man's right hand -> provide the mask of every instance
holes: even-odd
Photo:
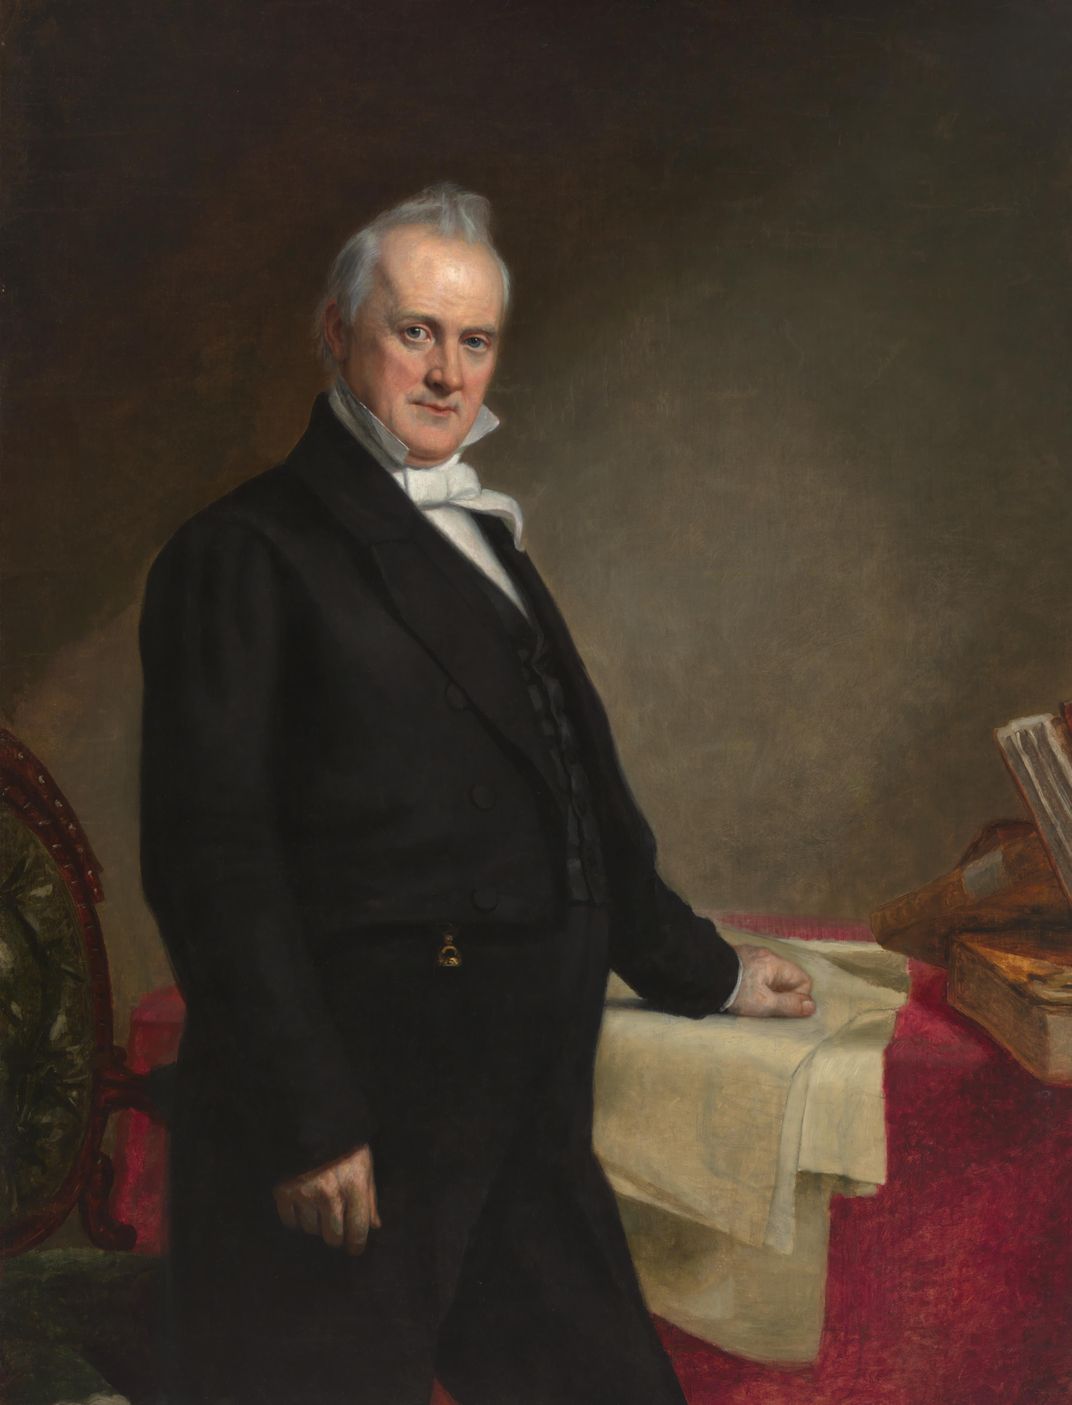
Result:
[[[380,1228],[371,1150],[366,1144],[345,1156],[316,1169],[280,1183],[273,1192],[280,1219],[285,1226],[320,1237],[331,1247],[344,1247],[347,1253],[359,1256],[366,1247],[370,1228]]]
[[[742,980],[734,1001],[726,1007],[726,1013],[750,1017],[805,1018],[815,1013],[816,1003],[812,996],[812,980],[798,964],[763,947],[743,943],[736,948],[742,964]]]

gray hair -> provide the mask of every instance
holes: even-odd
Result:
[[[492,242],[490,234],[491,214],[490,202],[484,197],[445,181],[428,187],[416,195],[383,212],[347,240],[334,260],[323,296],[317,308],[315,331],[322,359],[329,367],[335,362],[323,332],[324,315],[329,302],[336,302],[345,324],[351,327],[362,304],[370,292],[383,234],[400,226],[424,225],[442,236],[485,245],[495,260],[502,278],[504,315],[509,303],[511,282],[508,269]]]

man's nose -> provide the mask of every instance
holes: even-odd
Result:
[[[449,392],[460,390],[462,383],[462,367],[460,351],[457,347],[441,342],[436,345],[429,364],[427,379],[433,384]]]

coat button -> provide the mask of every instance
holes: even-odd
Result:
[[[480,911],[488,912],[492,911],[497,907],[499,899],[498,891],[492,887],[484,887],[474,890],[471,896],[474,907]]]
[[[478,784],[471,787],[470,796],[473,805],[482,810],[490,810],[496,804],[496,794],[492,787],[482,784]]]
[[[459,685],[452,681],[447,686],[445,690],[445,698],[449,706],[455,710],[464,710],[468,705],[468,698],[464,691]]]

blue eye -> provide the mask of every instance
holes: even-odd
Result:
[[[413,325],[403,329],[403,335],[408,339],[414,341],[420,341],[426,339],[428,334],[426,329],[418,325]]]

